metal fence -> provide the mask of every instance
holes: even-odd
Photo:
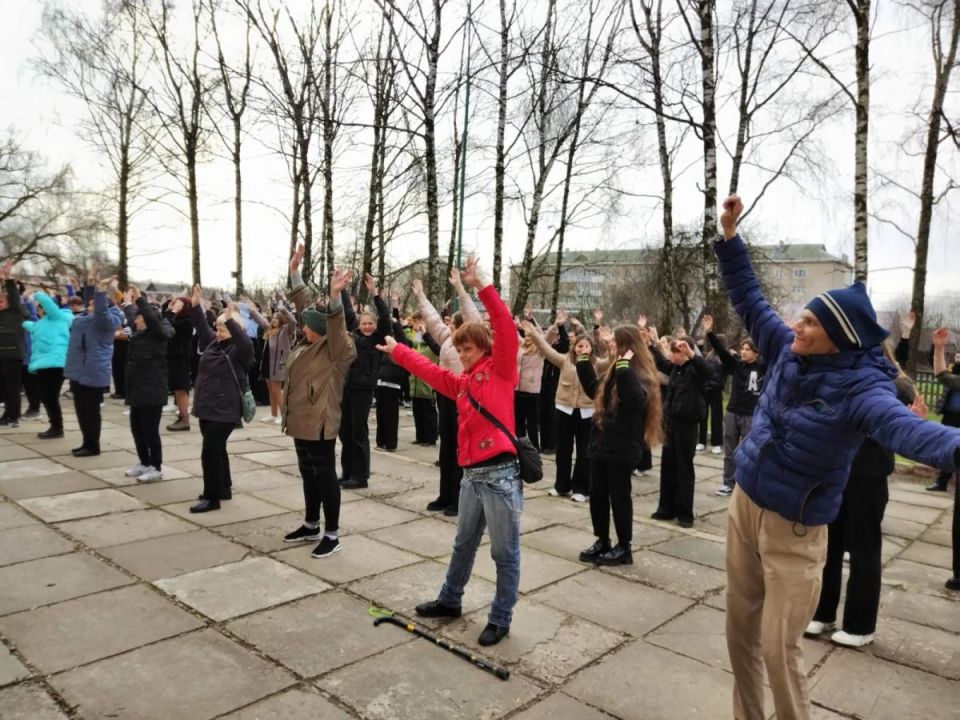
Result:
[[[933,371],[917,370],[916,383],[918,391],[922,393],[929,409],[933,412],[939,412],[939,406],[944,393],[944,387],[936,380]]]

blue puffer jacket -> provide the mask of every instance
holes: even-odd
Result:
[[[74,317],[70,310],[60,308],[52,298],[42,291],[38,291],[33,294],[33,298],[44,311],[45,316],[36,321],[24,321],[23,326],[31,335],[31,357],[27,368],[31,372],[52,368],[64,368],[71,327]]]
[[[119,324],[116,317],[109,312],[107,294],[103,292],[97,292],[94,299],[94,314],[83,314],[76,316],[71,329],[64,373],[65,377],[87,387],[104,388],[109,386],[111,380],[114,331]]]
[[[897,397],[893,383],[896,371],[885,359],[879,346],[866,351],[800,357],[790,350],[794,334],[766,302],[739,235],[728,241],[718,241],[714,247],[731,301],[769,365],[749,436],[742,441],[734,456],[737,482],[755,503],[795,522],[810,526],[831,523],[837,515],[851,465],[865,435],[903,455],[952,473],[960,447],[960,430],[920,420]]]

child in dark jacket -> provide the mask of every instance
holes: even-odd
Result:
[[[730,352],[713,331],[714,322],[712,316],[706,314],[701,322],[708,340],[726,371],[731,377],[731,392],[726,414],[723,421],[723,483],[715,494],[719,496],[731,496],[735,484],[733,455],[741,440],[747,436],[751,426],[754,411],[762,389],[763,378],[766,368],[755,343],[749,338],[741,342],[739,357]]]
[[[670,360],[663,357],[655,337],[651,336],[650,345],[657,368],[670,378],[665,406],[665,435],[662,451],[660,474],[660,492],[657,510],[650,516],[657,520],[676,520],[681,527],[690,528],[694,523],[693,500],[695,476],[694,459],[699,423],[706,410],[706,385],[713,373],[704,358],[695,352],[693,342],[688,338],[674,338],[670,346]]]
[[[588,454],[591,460],[590,507],[595,543],[580,553],[580,560],[606,565],[632,564],[631,548],[633,513],[631,491],[631,474],[643,456],[645,449],[658,441],[661,430],[661,406],[657,373],[653,360],[639,327],[621,324],[614,332],[617,359],[601,379],[597,378],[595,366],[587,355],[579,357],[576,365],[578,377],[586,393],[595,400]],[[610,546],[609,529],[611,508],[618,541],[615,547]]]
[[[403,385],[407,382],[408,372],[396,364],[390,355],[382,355],[375,394],[376,400],[376,444],[378,448],[392,452],[396,450],[398,442],[399,410],[402,397]],[[391,330],[392,336],[400,343],[410,347],[411,343],[404,331],[399,319],[398,309],[395,307]]]

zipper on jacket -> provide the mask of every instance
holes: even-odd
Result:
[[[798,519],[793,522],[793,531],[796,536],[801,537],[806,536],[806,526],[803,522],[803,516],[810,498],[815,491],[821,486],[821,482],[816,482],[809,486],[799,501],[799,507],[797,515]],[[799,526],[803,532],[798,532],[797,527]]]

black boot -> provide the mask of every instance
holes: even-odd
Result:
[[[629,546],[625,547],[619,544],[608,551],[598,556],[596,560],[598,564],[608,566],[626,564],[632,564],[632,553]]]
[[[609,539],[599,539],[586,549],[580,552],[579,557],[580,561],[585,562],[597,562],[600,555],[601,555],[609,551],[611,547]]]
[[[189,508],[190,513],[203,513],[220,509],[220,500],[212,500],[204,499]]]
[[[41,439],[51,439],[62,438],[64,435],[62,428],[58,429],[51,427],[45,431],[38,433],[37,437]]]

